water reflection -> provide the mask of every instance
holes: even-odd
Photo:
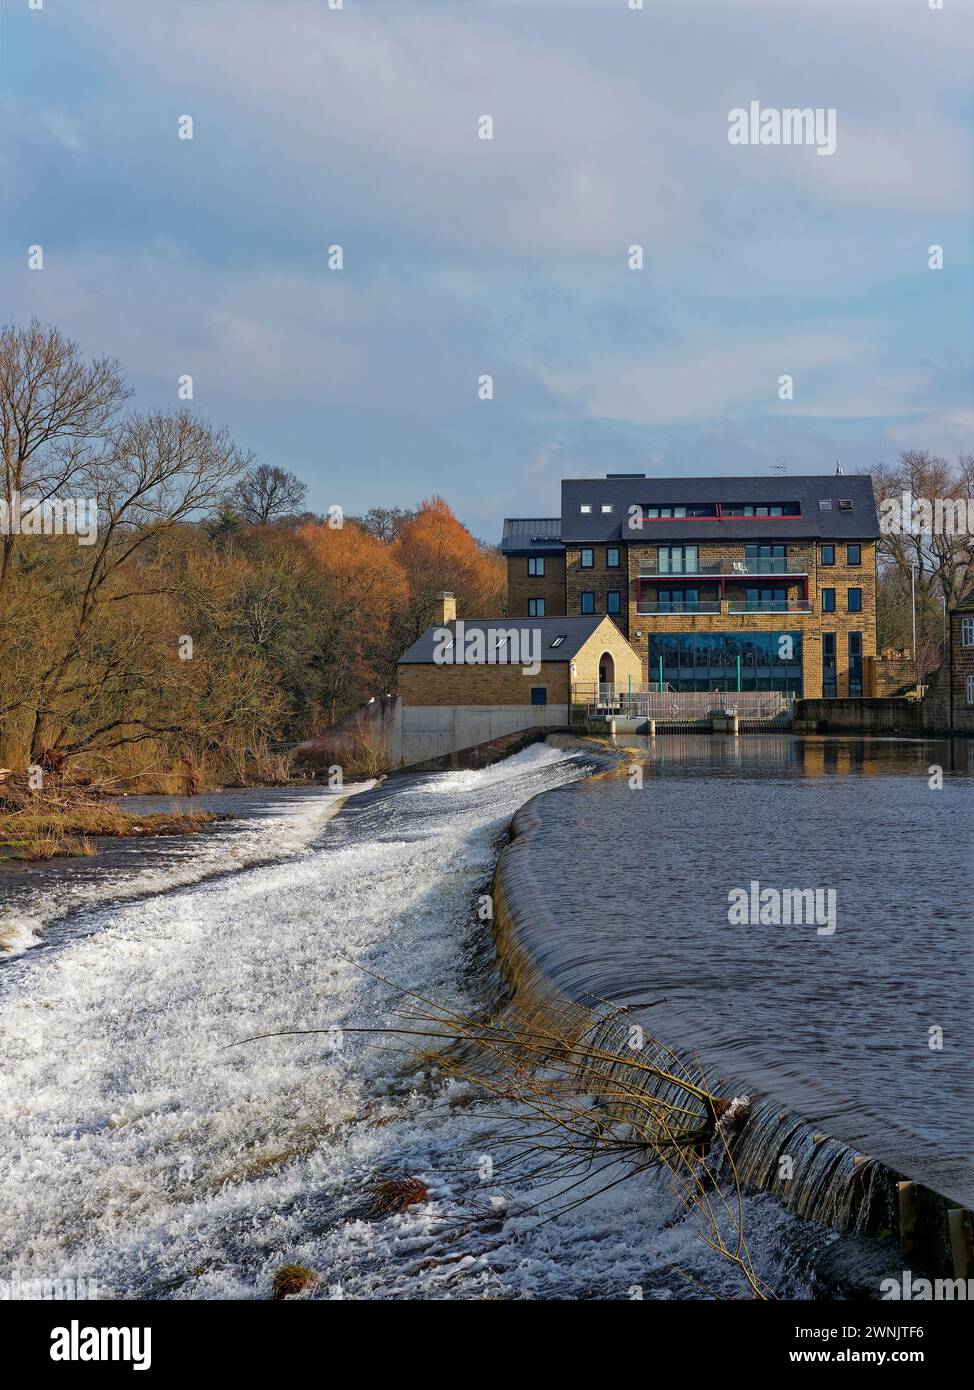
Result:
[[[790,1104],[834,1133],[968,1201],[974,1195],[970,1002],[973,970],[968,907],[974,882],[974,745],[969,741],[692,736],[618,739],[639,753],[615,775],[553,792],[537,802],[525,845],[527,891],[538,896],[529,915],[529,951],[567,992],[629,1002],[666,997],[643,1021],[671,1044],[696,1048],[715,1067]],[[728,918],[729,893],[755,882],[779,889],[829,889],[837,900],[837,930],[825,936],[813,925],[733,925]]]

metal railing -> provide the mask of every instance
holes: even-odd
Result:
[[[572,687],[572,703],[577,705],[598,703],[608,705],[616,705],[637,700],[646,695],[661,693],[659,682],[648,682],[618,684],[587,682],[575,682]],[[662,693],[672,693],[674,688],[669,682],[663,682]]]
[[[758,600],[739,602],[730,601],[727,610],[728,614],[738,615],[752,613],[796,613],[807,614],[814,611],[811,601],[807,600]]]
[[[626,691],[614,699],[601,696],[596,700],[576,701],[585,704],[588,719],[617,718],[651,719],[664,724],[708,724],[712,714],[736,714],[742,720],[784,723],[790,722],[796,696],[779,692],[744,692],[717,690],[709,692],[680,692],[670,688],[664,691],[642,689],[631,696]]]
[[[747,560],[723,560],[708,562],[698,562],[695,568],[685,568],[681,570],[662,570],[641,564],[638,577],[644,579],[660,579],[669,580],[689,575],[711,575],[733,577],[743,577],[779,574],[801,576],[809,573],[807,560],[774,557],[765,559]]]
[[[637,601],[636,616],[705,615],[733,615],[771,613],[809,614],[815,610],[810,600],[798,599],[746,600],[725,599],[723,607],[720,600],[680,601],[667,603],[656,601]]]
[[[719,599],[714,600],[682,601],[651,601],[637,602],[636,613],[641,616],[687,613],[692,614],[709,614],[718,615],[722,611]]]

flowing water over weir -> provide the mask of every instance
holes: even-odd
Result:
[[[591,1201],[545,1220],[562,1195],[558,1180],[531,1172],[513,1136],[524,1119],[513,1101],[490,1106],[465,1084],[446,1081],[419,1051],[421,1040],[353,1031],[389,1025],[404,1006],[400,986],[470,1015],[502,1004],[489,927],[477,915],[513,814],[537,795],[589,777],[591,757],[539,745],[487,770],[395,778],[350,798],[336,817],[334,796],[320,790],[251,794],[230,806],[242,817],[189,842],[115,847],[87,875],[0,877],[0,918],[19,953],[0,957],[0,1156],[4,1189],[0,1226],[0,1280],[95,1278],[104,1297],[268,1297],[275,1269],[296,1261],[320,1274],[314,1297],[700,1297],[741,1295],[740,1278],[706,1247],[664,1175],[648,1172],[609,1189],[597,1170],[571,1197],[594,1193]],[[768,1195],[743,1198],[749,1246],[760,1275],[781,1295],[808,1298],[832,1287],[836,1236],[799,1220]],[[497,938],[522,1009],[543,1008],[548,983],[518,960],[510,905],[496,898]],[[390,1177],[419,1177],[428,1198],[396,1214],[377,1216],[370,1204],[375,1182]],[[874,1245],[845,1237],[843,1248],[874,1270]],[[333,1031],[232,1043],[263,1033],[301,1028]],[[568,867],[554,874],[564,897],[577,889]],[[505,850],[503,864],[515,864],[521,837]]]
[[[966,919],[972,875],[972,746],[799,739],[690,739],[635,742],[616,772],[538,799],[518,812],[494,890],[503,905],[500,951],[512,976],[597,1010],[605,1000],[685,1055],[699,1056],[718,1095],[758,1087],[774,1100],[756,1100],[751,1118],[731,1147],[743,1186],[769,1191],[796,1212],[845,1230],[888,1233],[898,1228],[896,1178],[918,1179],[924,1259],[949,1267],[946,1205],[974,1199],[970,1094],[972,1043],[968,1013],[972,960]],[[834,939],[818,937],[815,926],[729,926],[727,889],[752,877],[770,884],[829,883],[844,906]],[[934,763],[948,768],[940,800],[926,779]],[[949,1040],[943,1052],[927,1047],[930,1024],[940,1024]],[[857,848],[862,842],[883,845],[882,859]],[[563,868],[570,863],[572,892],[561,891]],[[655,1091],[659,1083],[634,1075],[629,1082]],[[628,775],[638,764],[646,778],[642,789]],[[936,883],[925,913],[922,882]]]

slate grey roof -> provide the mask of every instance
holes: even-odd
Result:
[[[503,554],[534,554],[561,553],[565,549],[560,540],[561,517],[535,519],[517,518],[507,518],[504,522],[501,550]]]
[[[464,631],[490,628],[498,635],[503,631],[514,629],[530,634],[540,632],[540,661],[545,662],[563,662],[571,660],[605,619],[605,615],[538,618],[513,618],[461,619]],[[398,664],[434,664],[435,636],[442,628],[432,625],[400,658]],[[551,645],[561,635],[565,640],[556,648]],[[454,629],[454,623],[446,625]]]
[[[652,544],[687,541],[721,541],[782,539],[867,540],[878,538],[880,533],[871,480],[867,475],[784,475],[669,478],[668,477],[572,479],[562,481],[561,540],[566,543],[627,541]],[[795,520],[760,517],[725,519],[676,518],[644,521],[641,528],[630,526],[629,507],[669,504],[718,503],[798,503],[802,514]],[[591,514],[580,513],[581,503],[591,504]],[[853,502],[850,510],[839,507],[842,499]],[[601,513],[602,504],[612,505],[612,513]],[[831,507],[822,510],[819,500],[828,499]]]
[[[969,592],[960,599],[951,611],[955,612],[962,611],[974,610],[974,587]]]

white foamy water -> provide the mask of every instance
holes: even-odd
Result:
[[[266,793],[266,813],[252,820],[212,825],[205,833],[132,842],[127,846],[146,861],[133,868],[114,852],[115,842],[102,838],[100,857],[93,861],[70,861],[53,868],[42,864],[33,869],[29,879],[16,879],[10,874],[0,880],[0,954],[16,955],[43,942],[51,925],[81,908],[125,898],[143,897],[198,882],[210,876],[301,852],[319,833],[326,819],[337,811],[345,798],[373,785],[371,781],[334,790],[316,789],[297,798],[278,791]],[[168,810],[166,798],[133,798],[122,804],[131,809],[133,801],[156,803],[151,809]],[[192,809],[208,809],[212,797],[181,803]]]
[[[5,1191],[0,1226],[0,1279],[94,1278],[104,1296],[266,1298],[275,1269],[294,1260],[319,1272],[318,1297],[628,1297],[740,1292],[740,1282],[703,1245],[660,1180],[641,1175],[548,1223],[526,1208],[545,1194],[524,1186],[516,1155],[503,1140],[507,1117],[441,1086],[419,1070],[408,1039],[346,1032],[339,1051],[328,1034],[234,1042],[277,1029],[387,1027],[403,996],[384,977],[450,1006],[474,1010],[484,1001],[490,935],[475,913],[512,812],[534,793],[583,774],[582,761],[546,747],[527,750],[494,769],[391,781],[348,802],[343,812],[278,861],[120,903],[91,902],[76,911],[85,933],[8,964],[0,1008],[0,1166]],[[757,1264],[774,1280],[781,1240],[792,1220],[765,1198],[747,1202]],[[430,1198],[400,1214],[377,1219],[368,1216],[368,1193],[377,1177],[420,1176]],[[591,1177],[593,1189],[618,1174]]]

